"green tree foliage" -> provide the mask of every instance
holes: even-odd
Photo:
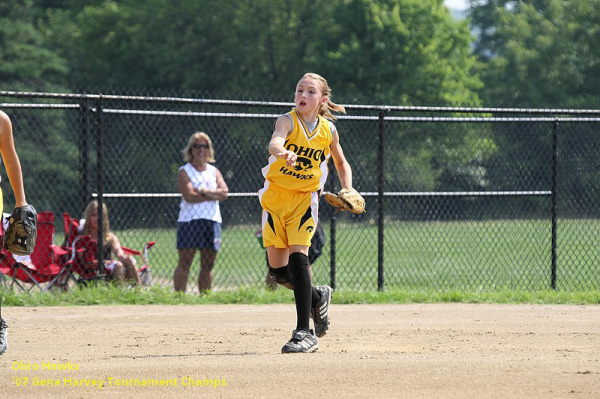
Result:
[[[473,27],[480,33],[474,51],[480,61],[479,68],[484,85],[481,96],[486,103],[524,106],[553,107],[596,107],[600,105],[600,77],[600,52],[598,44],[600,40],[600,0],[530,0],[516,1],[498,0],[480,1],[471,0],[471,14]]]
[[[9,2],[0,2],[0,82],[3,87],[15,89],[15,86],[32,86],[36,88],[47,87],[51,84],[61,83],[67,71],[67,63],[53,51],[48,48],[44,36],[36,26],[35,17],[38,12],[33,0],[16,0]]]
[[[339,81],[348,86],[348,93],[359,93],[374,101],[381,101],[394,104],[428,104],[479,103],[474,91],[480,87],[480,80],[469,73],[475,59],[470,54],[470,34],[466,22],[453,21],[447,9],[442,6],[442,1],[403,0],[387,1],[349,0],[339,3],[336,12],[338,22],[330,40],[324,40],[329,70]]]
[[[472,24],[480,34],[475,46],[484,87],[480,94],[484,102],[491,105],[501,105],[554,108],[600,108],[600,8],[600,0],[527,0],[517,1],[497,0],[479,1],[471,0]],[[597,134],[590,134],[594,127],[581,125],[576,132],[569,124],[560,124],[559,129],[559,144],[563,155],[558,160],[560,167],[573,172],[568,179],[559,179],[560,191],[568,193],[582,193],[591,190],[596,191],[599,186],[595,157],[600,144]],[[516,132],[503,138],[498,137],[496,142],[503,146],[502,161],[509,159],[518,160],[517,167],[505,173],[500,181],[512,182],[519,181],[519,170],[538,174],[543,177],[545,188],[550,187],[550,160],[533,152],[528,154],[519,142]],[[552,126],[548,125],[545,131],[527,132],[531,148],[549,149]],[[578,194],[571,197],[564,196],[559,208],[568,215],[570,209],[590,209],[586,198]]]
[[[301,75],[308,71],[319,72],[331,80],[332,74],[322,68],[327,55],[320,43],[331,40],[330,32],[336,29],[335,6],[341,1],[313,0],[259,0],[257,1],[239,1],[231,25],[232,31],[237,43],[233,45],[230,57],[237,70],[230,82],[232,88],[240,87],[244,91],[251,90],[260,95],[281,96],[289,101],[293,98],[294,86]]]
[[[294,82],[308,70],[319,72],[329,79],[340,97],[397,104],[433,102],[447,104],[459,102],[479,103],[475,91],[482,83],[469,73],[475,59],[470,54],[470,36],[467,23],[454,21],[440,0],[262,0],[225,2],[212,0],[150,0],[142,4],[132,0],[84,2],[73,0],[68,8],[50,8],[45,26],[55,49],[68,58],[73,70],[69,77],[73,86],[112,87],[154,87],[232,93],[247,93],[251,96],[292,96]]]
[[[111,1],[93,2],[82,7],[77,7],[75,0],[69,8],[48,9],[47,21],[44,27],[55,49],[68,59],[71,70],[69,81],[70,87],[107,87],[122,86],[127,82],[132,86],[139,86],[150,74],[145,66],[144,58],[139,57],[150,44],[143,34],[142,20],[137,18],[140,10]]]

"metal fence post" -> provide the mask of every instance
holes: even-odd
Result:
[[[96,103],[96,125],[97,169],[97,198],[98,208],[97,212],[98,216],[98,245],[96,258],[98,261],[98,269],[101,276],[106,277],[106,272],[104,264],[103,243],[104,232],[103,219],[103,178],[103,138],[102,109],[102,98],[101,94]]]
[[[80,103],[80,117],[81,133],[79,139],[79,166],[80,190],[81,210],[91,200],[91,194],[89,184],[90,177],[89,176],[89,143],[90,121],[90,108],[87,99],[84,98]]]
[[[331,212],[330,223],[330,284],[331,288],[336,289],[336,219],[335,212]]]
[[[558,160],[558,132],[559,124],[558,120],[555,120],[553,125],[552,146],[553,151],[552,158],[552,178],[551,199],[552,227],[551,250],[551,288],[556,290],[557,256],[557,182]]]
[[[378,128],[378,290],[383,292],[384,286],[384,195],[383,197],[384,189],[384,123],[385,113],[382,109],[379,113]]]

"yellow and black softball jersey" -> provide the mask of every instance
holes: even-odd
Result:
[[[328,120],[319,115],[317,125],[312,133],[296,111],[292,111],[286,114],[292,121],[292,129],[285,140],[284,147],[296,153],[297,157],[296,165],[292,167],[287,166],[286,160],[277,158],[273,155],[269,156],[268,165],[261,169],[266,182],[263,189],[267,189],[274,184],[274,189],[279,189],[304,192],[313,192],[322,189],[327,179],[328,173],[328,162],[330,155],[330,145],[332,141],[332,123]]]

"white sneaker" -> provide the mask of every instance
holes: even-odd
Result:
[[[318,342],[313,330],[308,331],[304,330],[294,330],[291,338],[289,342],[285,344],[282,348],[282,353],[308,353],[315,352],[318,348]]]

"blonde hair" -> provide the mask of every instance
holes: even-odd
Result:
[[[193,159],[193,155],[192,150],[193,150],[193,146],[197,140],[202,139],[206,141],[209,146],[208,151],[207,162],[215,162],[214,154],[214,150],[211,139],[206,133],[202,132],[195,132],[189,139],[186,147],[182,151],[183,158],[184,162],[188,162]]]
[[[91,235],[91,224],[88,222],[93,212],[98,210],[98,201],[93,199],[86,207],[82,216],[85,221],[81,234],[84,235]],[[103,209],[102,213],[103,221],[102,219],[103,233],[103,245],[109,242],[112,236],[112,232],[110,230],[108,214],[107,207],[104,202],[102,207]]]
[[[336,118],[331,111],[334,111],[340,113],[346,113],[345,108],[341,105],[335,103],[331,101],[331,89],[328,84],[327,80],[323,77],[315,73],[307,73],[299,80],[306,79],[311,79],[316,81],[320,83],[320,88],[322,93],[324,97],[328,97],[328,101],[324,103],[319,106],[318,114],[330,120],[335,120]]]

